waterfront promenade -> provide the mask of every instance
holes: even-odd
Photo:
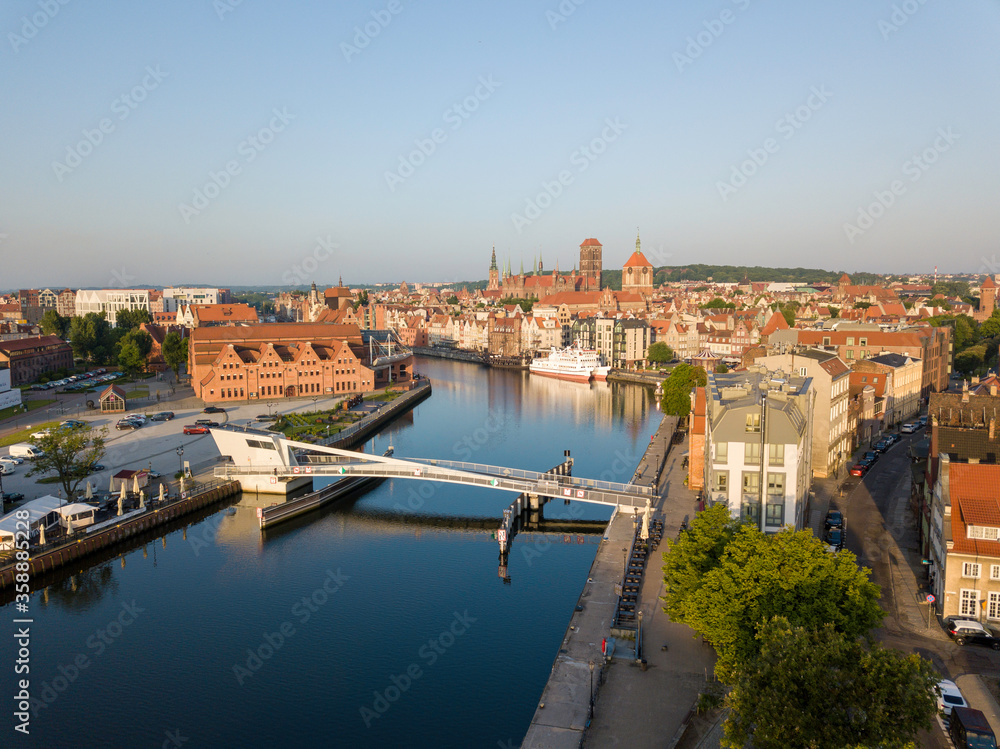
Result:
[[[534,749],[589,746],[667,747],[682,725],[714,665],[714,650],[695,639],[689,627],[669,622],[658,599],[662,592],[661,552],[665,550],[665,543],[651,553],[643,579],[638,607],[643,613],[644,646],[648,669],[643,671],[631,656],[632,641],[619,641],[617,655],[608,666],[603,664],[601,642],[609,633],[617,597],[614,585],[620,581],[635,528],[632,514],[618,513],[610,521],[578,603],[583,610],[574,612],[522,747]],[[686,445],[670,445],[674,422],[668,416],[661,424],[636,470],[636,482],[650,486],[659,471],[658,494],[653,504],[654,513],[664,519],[664,538],[675,536],[683,521],[691,522],[695,509],[695,497],[683,484],[682,454]],[[591,677],[594,685],[595,701],[592,721],[590,717]],[[589,663],[595,663],[592,676]]]

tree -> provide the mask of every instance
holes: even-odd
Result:
[[[664,342],[657,342],[650,345],[647,350],[647,358],[650,363],[666,363],[672,361],[674,357],[674,353],[670,347]]]
[[[983,365],[986,357],[987,347],[984,345],[976,345],[968,348],[960,353],[956,354],[954,358],[955,368],[967,374],[972,374],[979,370]]]
[[[147,358],[152,348],[152,338],[149,333],[138,329],[132,329],[125,333],[118,343],[118,364],[130,374],[134,374],[145,369]]]
[[[54,335],[60,338],[65,338],[69,325],[69,319],[58,314],[55,309],[48,309],[43,315],[39,323],[39,327],[44,335]]]
[[[781,313],[789,327],[794,327],[796,322],[796,310],[792,308],[786,306],[781,308]]]
[[[715,297],[707,303],[700,305],[700,309],[723,309],[734,308],[736,305],[719,297]]]
[[[717,374],[725,374],[729,372],[728,366],[724,363],[720,361],[713,370]]]
[[[692,596],[683,621],[712,642],[718,655],[717,672],[723,681],[731,681],[759,655],[758,628],[775,616],[783,616],[794,626],[818,628],[828,623],[853,640],[877,626],[886,614],[879,606],[880,588],[869,580],[869,570],[858,568],[855,556],[846,550],[832,555],[811,531],[784,530],[767,536],[755,526],[747,524],[741,527],[726,549],[718,565],[707,573],[702,586]]]
[[[868,309],[873,305],[869,302],[865,301],[856,301],[853,306],[854,309]]]
[[[450,305],[455,305],[459,304],[459,298],[455,295],[451,295],[446,299],[446,303]]]
[[[116,315],[116,328],[123,331],[127,331],[137,329],[141,323],[152,323],[152,318],[148,310],[144,309],[121,309]]]
[[[982,338],[991,338],[1000,336],[1000,308],[998,308],[982,323],[979,331]]]
[[[179,377],[180,367],[187,361],[188,353],[188,347],[177,331],[170,331],[164,338],[161,350],[165,363],[174,371],[175,377]]]
[[[661,408],[664,414],[686,418],[690,410],[690,392],[697,385],[704,387],[707,383],[707,375],[703,367],[693,367],[687,364],[682,363],[677,365],[663,383],[663,394],[661,400]]]
[[[698,513],[687,530],[681,531],[676,541],[667,541],[668,551],[663,554],[665,592],[663,609],[673,621],[685,621],[687,614],[687,607],[693,593],[701,587],[706,573],[717,566],[727,545],[731,541],[739,527],[739,522],[732,517],[726,504],[719,503]]]
[[[757,749],[784,749],[791,746],[819,749],[840,749],[844,747],[882,747],[889,749],[913,747],[919,730],[931,728],[936,711],[935,685],[939,677],[928,662],[916,654],[906,655],[875,644],[866,645],[837,631],[831,624],[815,629],[791,626],[786,618],[774,617],[760,630],[760,656],[737,679],[726,701],[731,710],[724,726],[724,745],[736,749],[751,745]]]
[[[109,361],[114,350],[114,336],[113,331],[105,316],[105,312],[97,313],[91,312],[81,317],[75,317],[71,319],[68,333],[71,341],[71,345],[75,357],[84,359],[97,364],[103,364]]]
[[[55,472],[69,502],[74,498],[79,486],[89,474],[91,466],[99,462],[105,453],[105,444],[106,430],[94,431],[83,428],[71,428],[58,427],[39,437],[33,437],[29,441],[43,452],[43,456],[35,458],[31,470],[25,475],[32,476]]]

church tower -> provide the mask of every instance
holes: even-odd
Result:
[[[981,284],[979,307],[975,318],[980,321],[988,319],[992,314],[995,308],[996,300],[996,290],[997,288],[992,276],[987,275],[986,280]]]
[[[585,279],[586,288],[593,291],[600,290],[602,266],[602,246],[596,238],[587,238],[580,246],[580,273]]]
[[[651,297],[653,289],[653,266],[642,254],[639,236],[637,232],[636,249],[624,265],[622,269],[622,291],[636,293]]]
[[[492,251],[491,262],[489,270],[489,278],[487,290],[499,290],[499,271],[497,265],[495,251],[495,244]]]

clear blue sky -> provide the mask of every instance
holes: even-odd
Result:
[[[486,278],[491,246],[516,269],[541,253],[547,267],[571,268],[583,239],[596,236],[604,245],[604,267],[619,268],[633,249],[637,225],[654,264],[719,263],[818,267],[886,272],[976,271],[999,263],[1000,4],[993,0],[894,2],[915,12],[893,19],[893,2],[783,3],[744,0],[697,3],[524,2],[296,2],[189,0],[183,3],[67,2],[49,19],[44,1],[10,0],[0,12],[0,259],[0,287],[205,283],[225,285],[333,282],[341,273],[346,283]],[[857,213],[877,199],[892,204],[869,223]],[[546,182],[558,196],[529,213]],[[367,23],[375,37],[354,39]],[[199,208],[195,190],[210,194]]]

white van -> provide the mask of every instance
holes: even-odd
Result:
[[[17,443],[10,446],[9,452],[12,457],[26,458],[31,459],[44,456],[44,452],[38,448],[28,443]]]

